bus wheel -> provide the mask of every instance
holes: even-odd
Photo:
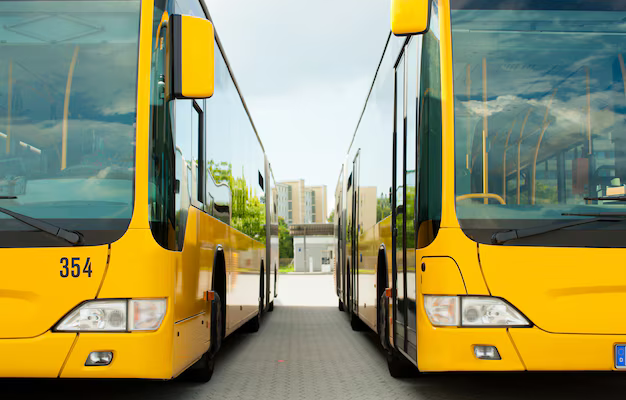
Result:
[[[274,309],[274,301],[273,301],[269,304],[268,311],[268,312],[272,312]]]
[[[387,355],[387,363],[389,372],[392,377],[397,378],[408,378],[416,376],[418,371],[416,367],[402,356],[396,349],[392,347],[386,351]]]
[[[354,312],[350,312],[350,321],[351,327],[353,331],[361,331],[365,330],[365,325],[358,316]]]
[[[339,301],[338,305],[339,311],[344,311],[345,309],[343,302],[342,302],[340,298]]]
[[[390,348],[389,340],[388,319],[388,300],[384,292],[380,297],[378,306],[377,311],[377,329],[381,344],[386,351]]]
[[[209,382],[214,372],[215,364],[215,357],[211,356],[210,352],[208,350],[202,357],[183,374],[182,378],[187,381],[203,383]]]

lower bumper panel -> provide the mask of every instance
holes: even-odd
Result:
[[[626,343],[626,335],[601,335],[579,334],[557,334],[545,332],[536,327],[529,329],[510,329],[510,333],[527,369],[535,371],[607,371],[616,370],[614,354],[615,344]]]
[[[54,378],[58,377],[77,335],[73,333],[59,333],[53,334],[49,332],[34,338],[18,339],[0,339],[0,377],[5,378]]]

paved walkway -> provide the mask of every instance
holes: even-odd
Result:
[[[478,399],[483,400],[520,399],[622,399],[626,390],[626,375],[582,374],[432,374],[404,380],[392,379],[388,373],[384,356],[374,333],[351,331],[346,314],[338,311],[337,307],[319,307],[315,303],[330,303],[330,299],[312,298],[306,300],[303,293],[325,293],[318,276],[303,275],[281,279],[281,305],[277,304],[274,312],[265,315],[260,331],[254,334],[236,333],[226,341],[217,361],[216,371],[211,382],[202,385],[183,382],[120,381],[0,380],[0,399],[116,399],[182,400],[191,399],[251,399],[255,400],[276,399],[294,400],[303,399],[321,400],[330,399],[380,400],[397,399]],[[289,301],[306,305],[288,306]]]

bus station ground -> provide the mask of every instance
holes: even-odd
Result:
[[[617,399],[626,396],[626,375],[600,373],[424,374],[415,378],[397,380],[389,376],[384,355],[374,332],[352,332],[345,313],[338,311],[332,275],[280,275],[279,294],[274,312],[265,314],[260,331],[254,334],[236,333],[226,340],[216,362],[216,370],[211,381],[205,385],[174,380],[170,382],[131,380],[0,380],[0,399],[112,399],[116,400],[133,399],[176,400],[198,399],[315,399],[479,399],[483,400],[510,399]]]

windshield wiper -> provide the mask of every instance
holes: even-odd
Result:
[[[10,216],[17,220],[22,222],[41,231],[62,239],[74,245],[78,245],[83,243],[83,237],[78,232],[70,231],[65,229],[43,221],[0,207],[0,212]]]
[[[572,221],[563,223],[529,228],[517,229],[497,232],[492,235],[491,240],[492,244],[502,244],[508,241],[533,236],[566,228],[600,221],[615,222],[624,221],[626,217],[626,213],[608,213],[563,213],[562,216],[583,216],[594,217],[590,219]]]
[[[17,196],[0,196],[0,200],[16,199],[17,199]]]
[[[626,196],[601,196],[599,197],[585,197],[584,200],[594,201],[603,200],[625,201],[626,201]]]

